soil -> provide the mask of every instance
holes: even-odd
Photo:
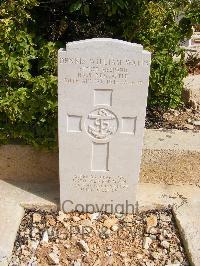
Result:
[[[170,209],[164,209],[125,215],[119,214],[92,213],[94,214],[76,212],[65,214],[63,212],[55,213],[33,210],[27,210],[20,226],[14,247],[12,259],[10,266],[19,265],[40,265],[44,266],[47,265],[100,266],[114,265],[119,266],[123,265],[128,266],[136,265],[139,266],[159,266],[163,265],[174,266],[185,266],[189,264],[176,227],[172,213]]]
[[[166,111],[158,108],[156,109],[151,108],[147,109],[146,121],[145,126],[146,128],[161,129],[159,128],[171,129],[188,130],[192,130],[197,131],[195,130],[200,130],[200,110],[196,110],[190,109],[184,107],[176,110],[170,109]]]

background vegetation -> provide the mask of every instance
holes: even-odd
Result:
[[[57,141],[57,51],[59,47],[64,47],[64,42],[96,37],[111,37],[139,43],[152,53],[152,60],[148,106],[172,107],[176,108],[181,102],[181,95],[183,84],[182,80],[187,73],[184,61],[184,52],[180,47],[180,41],[191,36],[192,25],[200,22],[200,0],[194,0],[192,4],[185,0],[181,1],[175,0],[134,0],[39,0],[0,0],[0,144],[12,140],[19,140],[29,144],[51,148],[56,147]]]

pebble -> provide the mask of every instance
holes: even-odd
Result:
[[[54,251],[57,255],[59,252],[59,250],[57,245],[55,244],[53,244],[53,253]]]
[[[37,213],[34,213],[33,216],[33,223],[37,223],[41,222],[41,215]]]
[[[109,229],[114,225],[116,224],[118,220],[115,218],[109,219],[109,218],[104,221],[104,226],[108,228]]]
[[[193,125],[198,126],[200,126],[200,121],[193,121]]]
[[[39,241],[37,240],[35,241],[31,241],[31,247],[34,252],[37,248],[39,244]]]
[[[66,234],[65,233],[61,233],[60,235],[59,233],[59,237],[61,240],[66,239]]]
[[[71,246],[68,244],[64,244],[64,248],[69,249]]]
[[[156,236],[155,235],[151,235],[149,236],[152,240],[156,240]]]
[[[58,265],[59,263],[59,259],[58,255],[54,252],[52,252],[48,254],[48,256],[49,262],[53,264],[54,265]]]
[[[82,260],[80,259],[76,259],[78,260],[74,261],[72,265],[75,266],[81,266],[82,264]]]
[[[188,129],[193,130],[194,128],[194,126],[190,124],[185,124],[184,127]]]
[[[56,221],[52,218],[49,218],[48,221],[48,226],[55,226],[56,225]]]
[[[74,222],[77,222],[81,220],[78,216],[73,216],[72,219]]]
[[[123,220],[127,223],[132,223],[133,221],[131,216],[128,216]]]
[[[32,233],[31,234],[34,239],[36,235],[39,231],[37,228],[33,228]]]
[[[97,213],[94,213],[90,214],[90,219],[93,220],[97,220],[100,216],[101,215],[98,211]]]
[[[25,249],[22,250],[22,255],[27,256],[29,255],[29,251]]]
[[[115,213],[115,217],[119,219],[123,219],[124,218],[124,214],[120,213]]]
[[[154,259],[158,259],[160,257],[160,253],[156,252],[152,252],[151,255]]]
[[[160,220],[164,222],[171,222],[171,217],[165,214],[161,213],[160,216]]]
[[[156,227],[157,225],[157,217],[154,215],[150,215],[150,216],[146,218],[146,222],[147,224],[146,228],[147,234],[149,231],[152,227]]]
[[[49,238],[48,233],[46,230],[43,234],[42,241],[40,242],[44,243],[48,243]]]
[[[36,257],[32,257],[28,263],[28,266],[38,266],[37,258]]]
[[[88,252],[89,252],[89,248],[87,243],[83,240],[81,240],[77,242],[78,245],[83,251]]]
[[[180,112],[176,110],[174,110],[174,116],[179,116],[180,114]]]
[[[49,236],[53,236],[54,234],[53,227],[49,227],[47,230]]]
[[[119,231],[117,230],[119,229],[118,224],[117,226],[116,224],[112,226],[111,229],[113,232]]]
[[[110,236],[111,230],[105,227],[104,227],[100,229],[100,237],[103,238],[108,238]]]
[[[142,259],[143,257],[143,255],[142,254],[138,254],[136,255],[138,259]]]
[[[163,241],[164,239],[163,235],[160,235],[159,238],[160,241]]]
[[[149,237],[145,237],[143,243],[143,247],[144,249],[148,249],[152,242],[152,239]]]
[[[163,230],[162,235],[163,233],[163,236],[169,239],[172,238],[172,234],[168,233],[167,230]]]
[[[161,242],[161,244],[164,248],[169,249],[170,245],[168,241],[165,240]]]
[[[154,227],[153,227],[149,229],[149,233],[153,235],[158,234],[158,230]]]
[[[93,226],[92,221],[91,221],[87,219],[85,221],[84,219],[81,223],[82,226],[87,227],[92,227]]]
[[[63,223],[66,219],[66,215],[61,211],[59,211],[59,217],[58,215],[57,220]]]

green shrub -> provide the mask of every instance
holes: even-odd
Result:
[[[134,37],[138,42],[143,44],[144,48],[152,52],[152,58],[148,104],[151,106],[158,106],[164,108],[176,108],[181,102],[181,97],[183,86],[183,79],[187,73],[184,58],[184,50],[180,48],[180,41],[188,34],[187,30],[184,35],[179,23],[176,19],[180,13],[181,10],[187,8],[187,2],[184,4],[182,0],[182,6],[177,5],[176,1],[155,1],[157,2],[150,1],[145,7],[143,14],[138,21],[138,29],[135,33]],[[127,32],[127,37],[131,36],[131,33]],[[190,30],[191,26],[186,28],[185,29]]]
[[[1,18],[0,29],[0,117],[0,139],[2,143],[11,139],[20,140],[30,144],[51,147],[55,145],[56,141],[57,119],[57,87],[56,68],[57,48],[55,43],[44,40],[39,37],[34,36],[34,34],[28,30],[28,24],[31,20],[30,9],[38,3],[34,0],[20,0],[2,4],[0,14]]]
[[[64,47],[66,41],[71,41],[95,37],[111,37],[140,43],[148,50],[152,52],[152,61],[148,103],[150,106],[175,107],[181,103],[182,80],[186,73],[184,59],[184,52],[179,46],[179,42],[185,38],[190,36],[192,23],[200,22],[199,0],[195,0],[191,5],[187,0],[180,1],[164,0],[151,1],[147,0],[64,0],[44,0],[40,1],[34,0],[0,0],[0,144],[12,140],[19,140],[29,144],[51,148],[56,146],[57,142],[57,51],[59,47]],[[182,19],[177,22],[176,16],[182,12]]]

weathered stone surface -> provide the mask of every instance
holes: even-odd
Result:
[[[126,202],[135,203],[136,186],[138,182],[144,129],[145,114],[150,66],[150,53],[143,50],[141,45],[110,39],[92,39],[83,41],[68,43],[65,49],[59,50],[58,76],[59,134],[59,157],[61,206],[64,211],[76,210],[94,212],[100,209],[109,212],[126,212],[125,207]],[[131,206],[128,211],[133,211]]]
[[[184,79],[184,83],[183,98],[184,102],[188,105],[195,109],[199,109],[200,111],[200,75],[189,75]]]

